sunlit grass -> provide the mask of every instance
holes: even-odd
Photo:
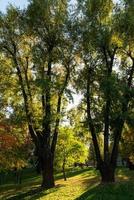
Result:
[[[19,199],[30,200],[28,199],[34,200],[38,199],[43,200],[83,200],[81,199],[90,200],[134,200],[134,193],[133,195],[134,187],[134,172],[126,169],[119,169],[117,172],[117,176],[116,183],[107,185],[108,186],[100,185],[100,179],[97,171],[93,169],[89,168],[91,169],[77,170],[79,171],[70,172],[68,173],[68,177],[69,177],[66,182],[62,179],[57,179],[62,176],[61,175],[61,174],[56,175],[56,184],[55,188],[49,190],[43,191],[39,191],[40,181],[41,183],[41,178],[38,176],[34,177],[30,177],[24,180],[22,184],[17,186],[9,184],[7,185],[3,185],[1,188],[1,195],[0,199],[10,199],[14,200]]]

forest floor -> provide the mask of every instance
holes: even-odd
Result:
[[[11,183],[0,186],[0,200],[39,200],[37,199],[44,200],[134,200],[134,171],[129,171],[131,170],[121,168],[117,170],[116,177],[116,183],[107,185],[101,185],[100,180],[99,173],[95,169],[91,168],[87,168],[83,169],[78,169],[74,171],[66,173],[68,178],[67,181],[63,181],[61,173],[56,175],[56,184],[55,188],[44,191],[40,191],[39,187],[41,182],[40,176],[33,175],[32,172],[28,175],[24,174],[22,184],[20,185],[11,184]]]

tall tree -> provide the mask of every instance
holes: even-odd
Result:
[[[16,73],[18,80],[19,88],[23,97],[24,105],[29,131],[36,148],[36,152],[41,168],[43,178],[42,183],[42,188],[50,188],[54,186],[53,164],[56,145],[61,114],[62,97],[68,84],[71,70],[72,60],[72,46],[70,36],[66,33],[67,29],[67,25],[65,25],[67,21],[67,5],[66,1],[41,1],[33,0],[30,4],[26,13],[18,10],[12,7],[8,9],[6,15],[1,15],[0,23],[1,25],[1,47],[3,56],[11,61],[13,67],[13,71]]]
[[[124,39],[125,32],[119,31],[119,26],[121,30],[122,18],[122,13],[128,12],[128,6],[126,7],[115,8],[113,3],[111,0],[105,1],[95,1],[89,0],[85,1],[81,1],[77,4],[81,9],[82,13],[79,19],[80,29],[79,41],[81,46],[81,56],[84,66],[81,71],[79,78],[83,79],[83,84],[80,85],[85,97],[87,108],[87,120],[90,132],[91,132],[93,142],[96,156],[98,168],[101,174],[102,182],[115,182],[115,174],[116,162],[118,154],[118,149],[122,131],[129,109],[129,105],[131,101],[134,67],[132,51],[128,53],[126,57],[121,56],[122,52],[128,47],[130,41]],[[103,134],[104,138],[104,150],[103,157],[101,154],[99,144],[97,137],[97,134]],[[133,19],[129,19],[129,28],[124,28],[129,36],[132,35],[132,28],[131,24]],[[126,65],[124,69],[122,62],[120,62],[120,58],[125,61]],[[112,139],[113,143],[112,149],[110,149],[111,137]],[[131,38],[131,44],[133,41],[131,36]],[[127,73],[128,69],[130,73]],[[84,79],[86,79],[86,84],[84,80]],[[130,63],[128,60],[129,57]]]

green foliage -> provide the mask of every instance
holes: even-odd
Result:
[[[133,99],[130,97],[132,93],[133,89],[133,79],[130,74],[133,73],[134,58],[133,53],[133,28],[132,24],[133,20],[132,12],[133,8],[131,1],[125,1],[126,5],[124,6],[121,4],[116,5],[111,1],[91,1],[78,1],[78,8],[82,13],[78,18],[80,28],[78,41],[79,45],[78,48],[81,53],[79,54],[80,60],[81,58],[82,67],[78,68],[76,84],[76,89],[84,95],[83,102],[87,102],[87,93],[89,93],[89,99],[91,120],[89,117],[87,123],[92,122],[98,142],[100,148],[100,152],[103,158],[104,149],[103,140],[105,136],[103,134],[107,123],[108,129],[107,133],[108,137],[108,141],[109,154],[112,154],[112,149],[109,144],[110,144],[110,140],[115,141],[116,140],[115,131],[120,125],[119,119],[127,120],[133,112],[132,106],[126,106],[128,102],[133,106]],[[131,84],[128,83],[128,81],[131,77]],[[87,90],[87,82],[89,87]],[[102,138],[102,142],[100,142],[100,138]],[[108,109],[106,108],[109,103]]]
[[[124,129],[122,138],[120,146],[120,152],[123,158],[128,159],[133,163],[134,163],[134,131],[133,127],[129,126],[126,124]]]
[[[56,168],[57,170],[62,169],[63,163],[65,163],[66,168],[70,166],[73,166],[75,162],[80,162],[84,163],[86,161],[88,152],[88,148],[82,143],[78,136],[76,136],[74,130],[68,127],[61,127],[59,131],[59,136],[57,145],[56,154],[55,162]]]

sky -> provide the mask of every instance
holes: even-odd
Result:
[[[0,0],[0,11],[4,12],[5,14],[7,6],[10,4],[11,4],[18,7],[23,8],[25,8],[28,4],[28,0]],[[71,0],[72,5],[76,0]]]
[[[28,0],[0,0],[0,11],[4,12],[5,14],[6,10],[6,7],[10,4],[12,4],[16,6],[21,8],[25,8],[28,4]],[[120,0],[114,0],[115,4],[116,3]],[[72,3],[76,2],[74,1],[76,0],[72,0]]]
[[[6,12],[6,7],[10,4],[14,5],[18,7],[23,8],[27,6],[28,4],[28,0],[0,0],[0,11],[5,12]]]

